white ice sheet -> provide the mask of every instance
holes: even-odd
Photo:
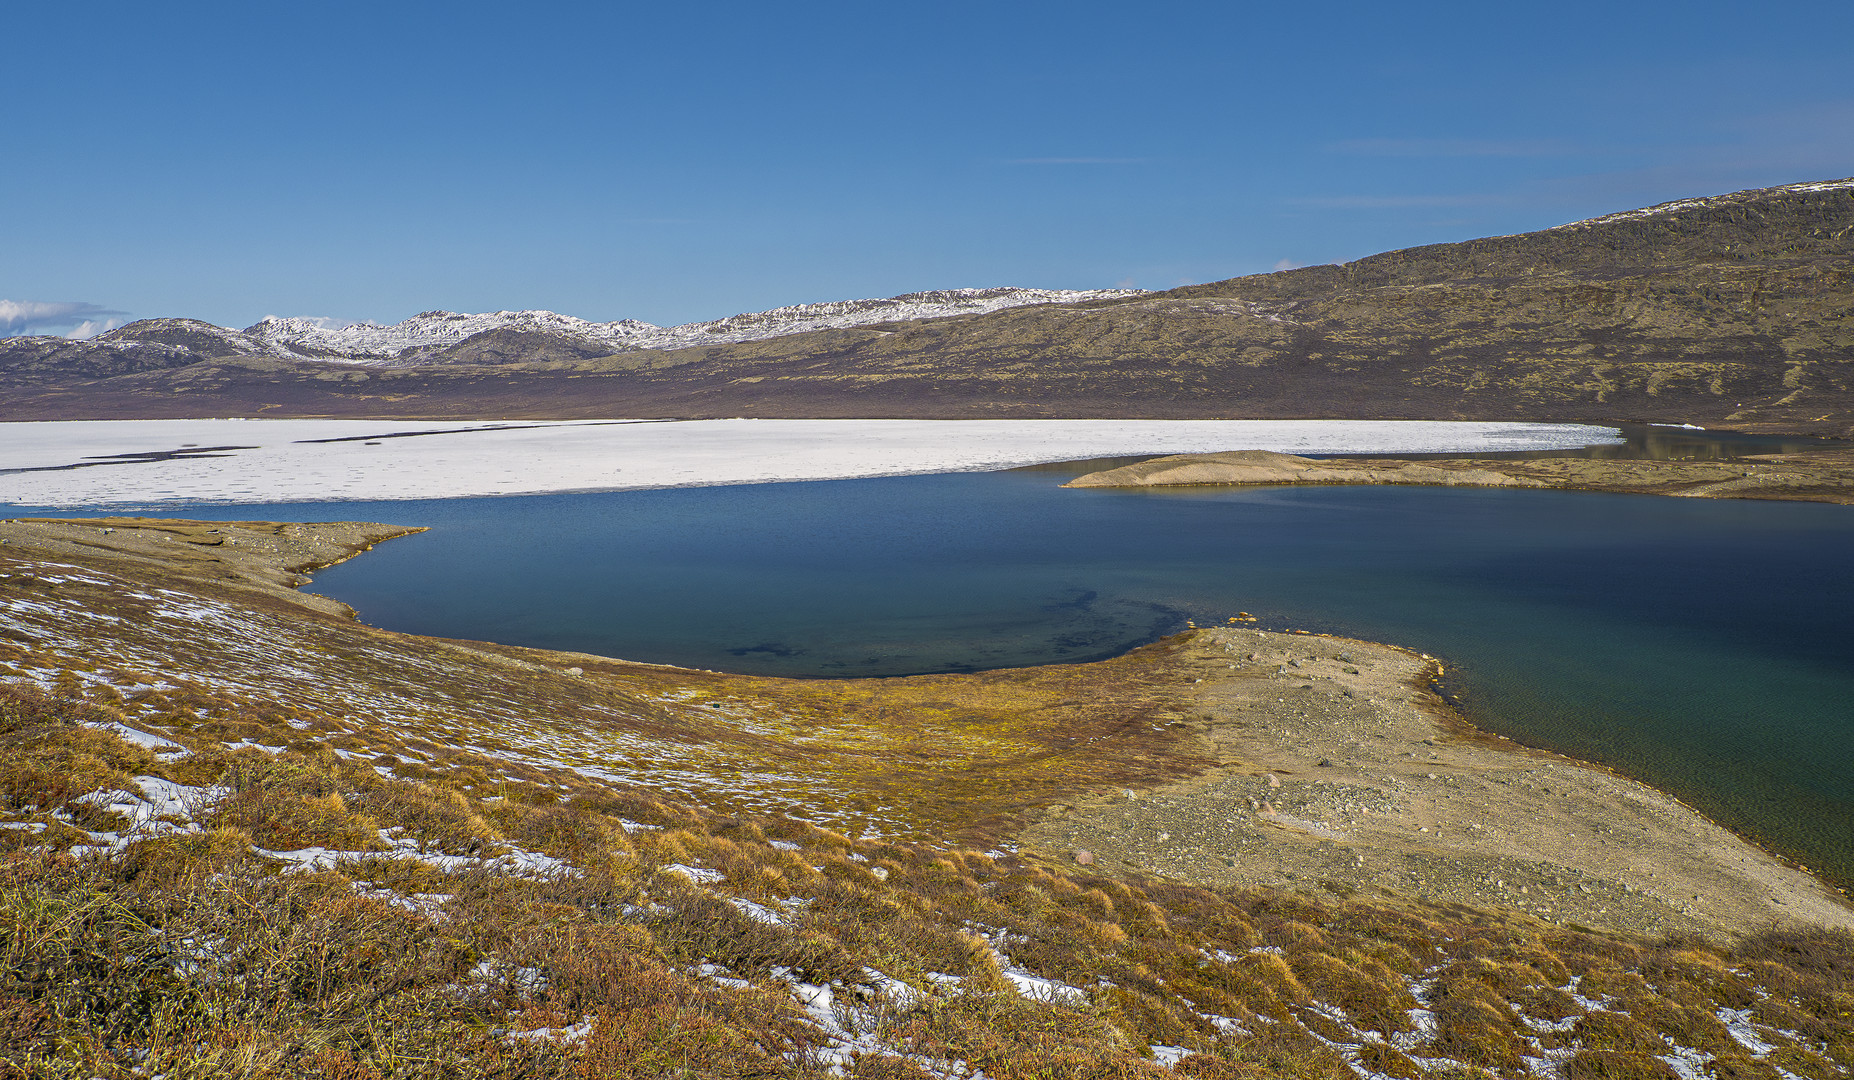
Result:
[[[873,420],[568,421],[564,422],[285,420],[202,420],[0,423],[0,503],[67,508],[148,507],[166,504],[392,500],[748,483],[981,470],[1083,458],[1254,449],[1298,453],[1392,453],[1533,450],[1620,441],[1616,429],[1581,425],[1417,421]],[[236,446],[212,456],[114,463],[111,456],[202,450]]]

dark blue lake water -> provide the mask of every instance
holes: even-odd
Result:
[[[1249,611],[1263,628],[1316,630],[1402,644],[1443,658],[1463,709],[1482,727],[1619,768],[1847,883],[1854,881],[1854,507],[1557,492],[1373,487],[1147,492],[1059,489],[1062,472],[1018,472],[450,501],[187,508],[186,515],[219,519],[372,520],[432,527],[317,575],[314,590],[350,602],[369,622],[401,631],[582,651],[673,664],[761,674],[847,676],[966,670],[1105,657],[1183,627]]]

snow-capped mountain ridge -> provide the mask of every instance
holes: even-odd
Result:
[[[614,352],[752,341],[808,331],[990,312],[1017,306],[1072,303],[1139,295],[1141,290],[1118,289],[1077,291],[1003,287],[928,291],[894,297],[805,304],[664,328],[634,319],[600,323],[542,310],[466,314],[439,310],[423,312],[396,324],[329,325],[328,320],[269,316],[242,332],[267,352],[289,358],[318,358],[375,363],[414,358],[413,354],[447,348],[484,332],[503,329],[563,336],[607,348]]]
[[[636,320],[598,323],[542,310],[508,311],[472,314],[436,310],[423,312],[394,325],[383,325],[367,322],[334,327],[313,319],[268,317],[243,331],[282,355],[314,355],[362,360],[392,358],[413,350],[445,348],[489,330],[506,329],[566,335],[621,349],[635,336],[661,328]]]

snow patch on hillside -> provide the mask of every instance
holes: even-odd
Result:
[[[373,360],[392,358],[411,350],[448,347],[485,331],[509,329],[571,336],[609,346],[615,351],[636,346],[627,344],[632,338],[663,329],[637,320],[597,323],[547,311],[532,310],[466,314],[438,310],[424,312],[389,327],[373,323],[333,324],[327,319],[267,317],[244,332],[269,346],[272,351],[284,356],[321,356]]]
[[[1684,199],[1567,223],[1546,231],[1575,229],[1667,215],[1683,211],[1744,202],[1782,194],[1801,194],[1854,189],[1854,178],[1837,180],[1799,183],[1770,188],[1736,192],[1723,195]]]
[[[600,323],[546,311],[501,311],[474,315],[431,310],[390,326],[371,323],[339,324],[327,319],[267,317],[243,332],[267,351],[289,358],[324,358],[366,362],[388,361],[426,350],[444,349],[487,331],[506,329],[564,336],[618,352],[752,341],[816,330],[984,313],[1020,306],[1069,303],[1140,295],[1140,290],[1056,290],[1004,287],[928,291],[881,299],[861,299],[797,305],[664,328],[634,319]]]
[[[1013,307],[1052,304],[1065,304],[1142,295],[1140,290],[1116,289],[1077,291],[1006,287],[983,289],[955,289],[914,293],[885,299],[852,300],[788,306],[764,312],[738,315],[715,321],[685,324],[664,329],[644,347],[669,348],[708,343],[749,341],[813,330],[865,326],[873,324],[986,313]]]

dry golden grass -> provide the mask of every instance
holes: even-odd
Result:
[[[0,572],[36,613],[12,638],[0,638],[0,665],[97,700],[196,749],[249,742],[304,751],[341,751],[385,766],[403,780],[436,780],[474,797],[535,785],[593,798],[614,787],[762,819],[787,809],[847,831],[989,844],[1011,832],[1033,810],[1102,789],[1149,786],[1202,767],[1178,689],[1188,678],[1174,662],[1177,642],[1162,642],[1108,662],[959,676],[830,681],[757,678],[648,666],[473,642],[452,643],[384,633],[244,580],[253,570],[223,548],[168,543],[158,559],[61,550],[53,561],[83,568],[57,586],[36,584],[44,560],[21,544],[0,549]],[[154,531],[182,536],[190,526],[167,522]],[[261,540],[263,527],[238,525]]]
[[[1670,1038],[1700,1057],[1713,1077],[1842,1076],[1854,1065],[1854,945],[1845,934],[1776,933],[1729,948],[1696,939],[1645,942],[1555,928],[1494,913],[1313,898],[1263,890],[1221,892],[938,844],[855,838],[789,816],[718,813],[615,787],[575,792],[504,781],[496,798],[446,782],[393,779],[324,749],[199,753],[166,766],[93,724],[111,714],[47,695],[0,688],[0,735],[21,761],[86,760],[106,787],[149,772],[223,789],[189,833],[140,839],[113,853],[70,846],[69,833],[15,831],[16,849],[0,863],[0,1078],[257,1077],[818,1077],[835,1061],[851,1076],[916,1079],[979,1070],[998,1080],[1164,1076],[1148,1046],[1188,1050],[1175,1072],[1211,1080],[1350,1080],[1356,1067],[1407,1080],[1525,1075],[1529,1058],[1558,1053],[1567,1077],[1664,1077]],[[793,981],[830,988],[847,1031],[828,1034],[792,995]],[[295,871],[259,852],[315,846],[347,852],[334,870]],[[1772,1053],[1751,1054],[1720,1021],[1720,1009],[1749,1009]],[[569,869],[525,873],[498,859],[518,849],[566,860]],[[51,821],[82,792],[63,789],[16,806]],[[1049,1001],[1019,993],[1016,982],[1034,976],[1068,988]],[[715,872],[719,881],[694,882],[680,866]],[[1567,988],[1609,1003],[1586,1011]]]
[[[0,695],[0,812],[63,811],[80,825],[101,830],[109,826],[105,813],[76,800],[83,794],[132,786],[132,777],[158,771],[156,759],[147,749],[128,743],[111,732],[83,725],[85,721],[104,724],[119,717],[107,709],[26,687],[15,687]],[[17,839],[0,832],[0,841]]]

